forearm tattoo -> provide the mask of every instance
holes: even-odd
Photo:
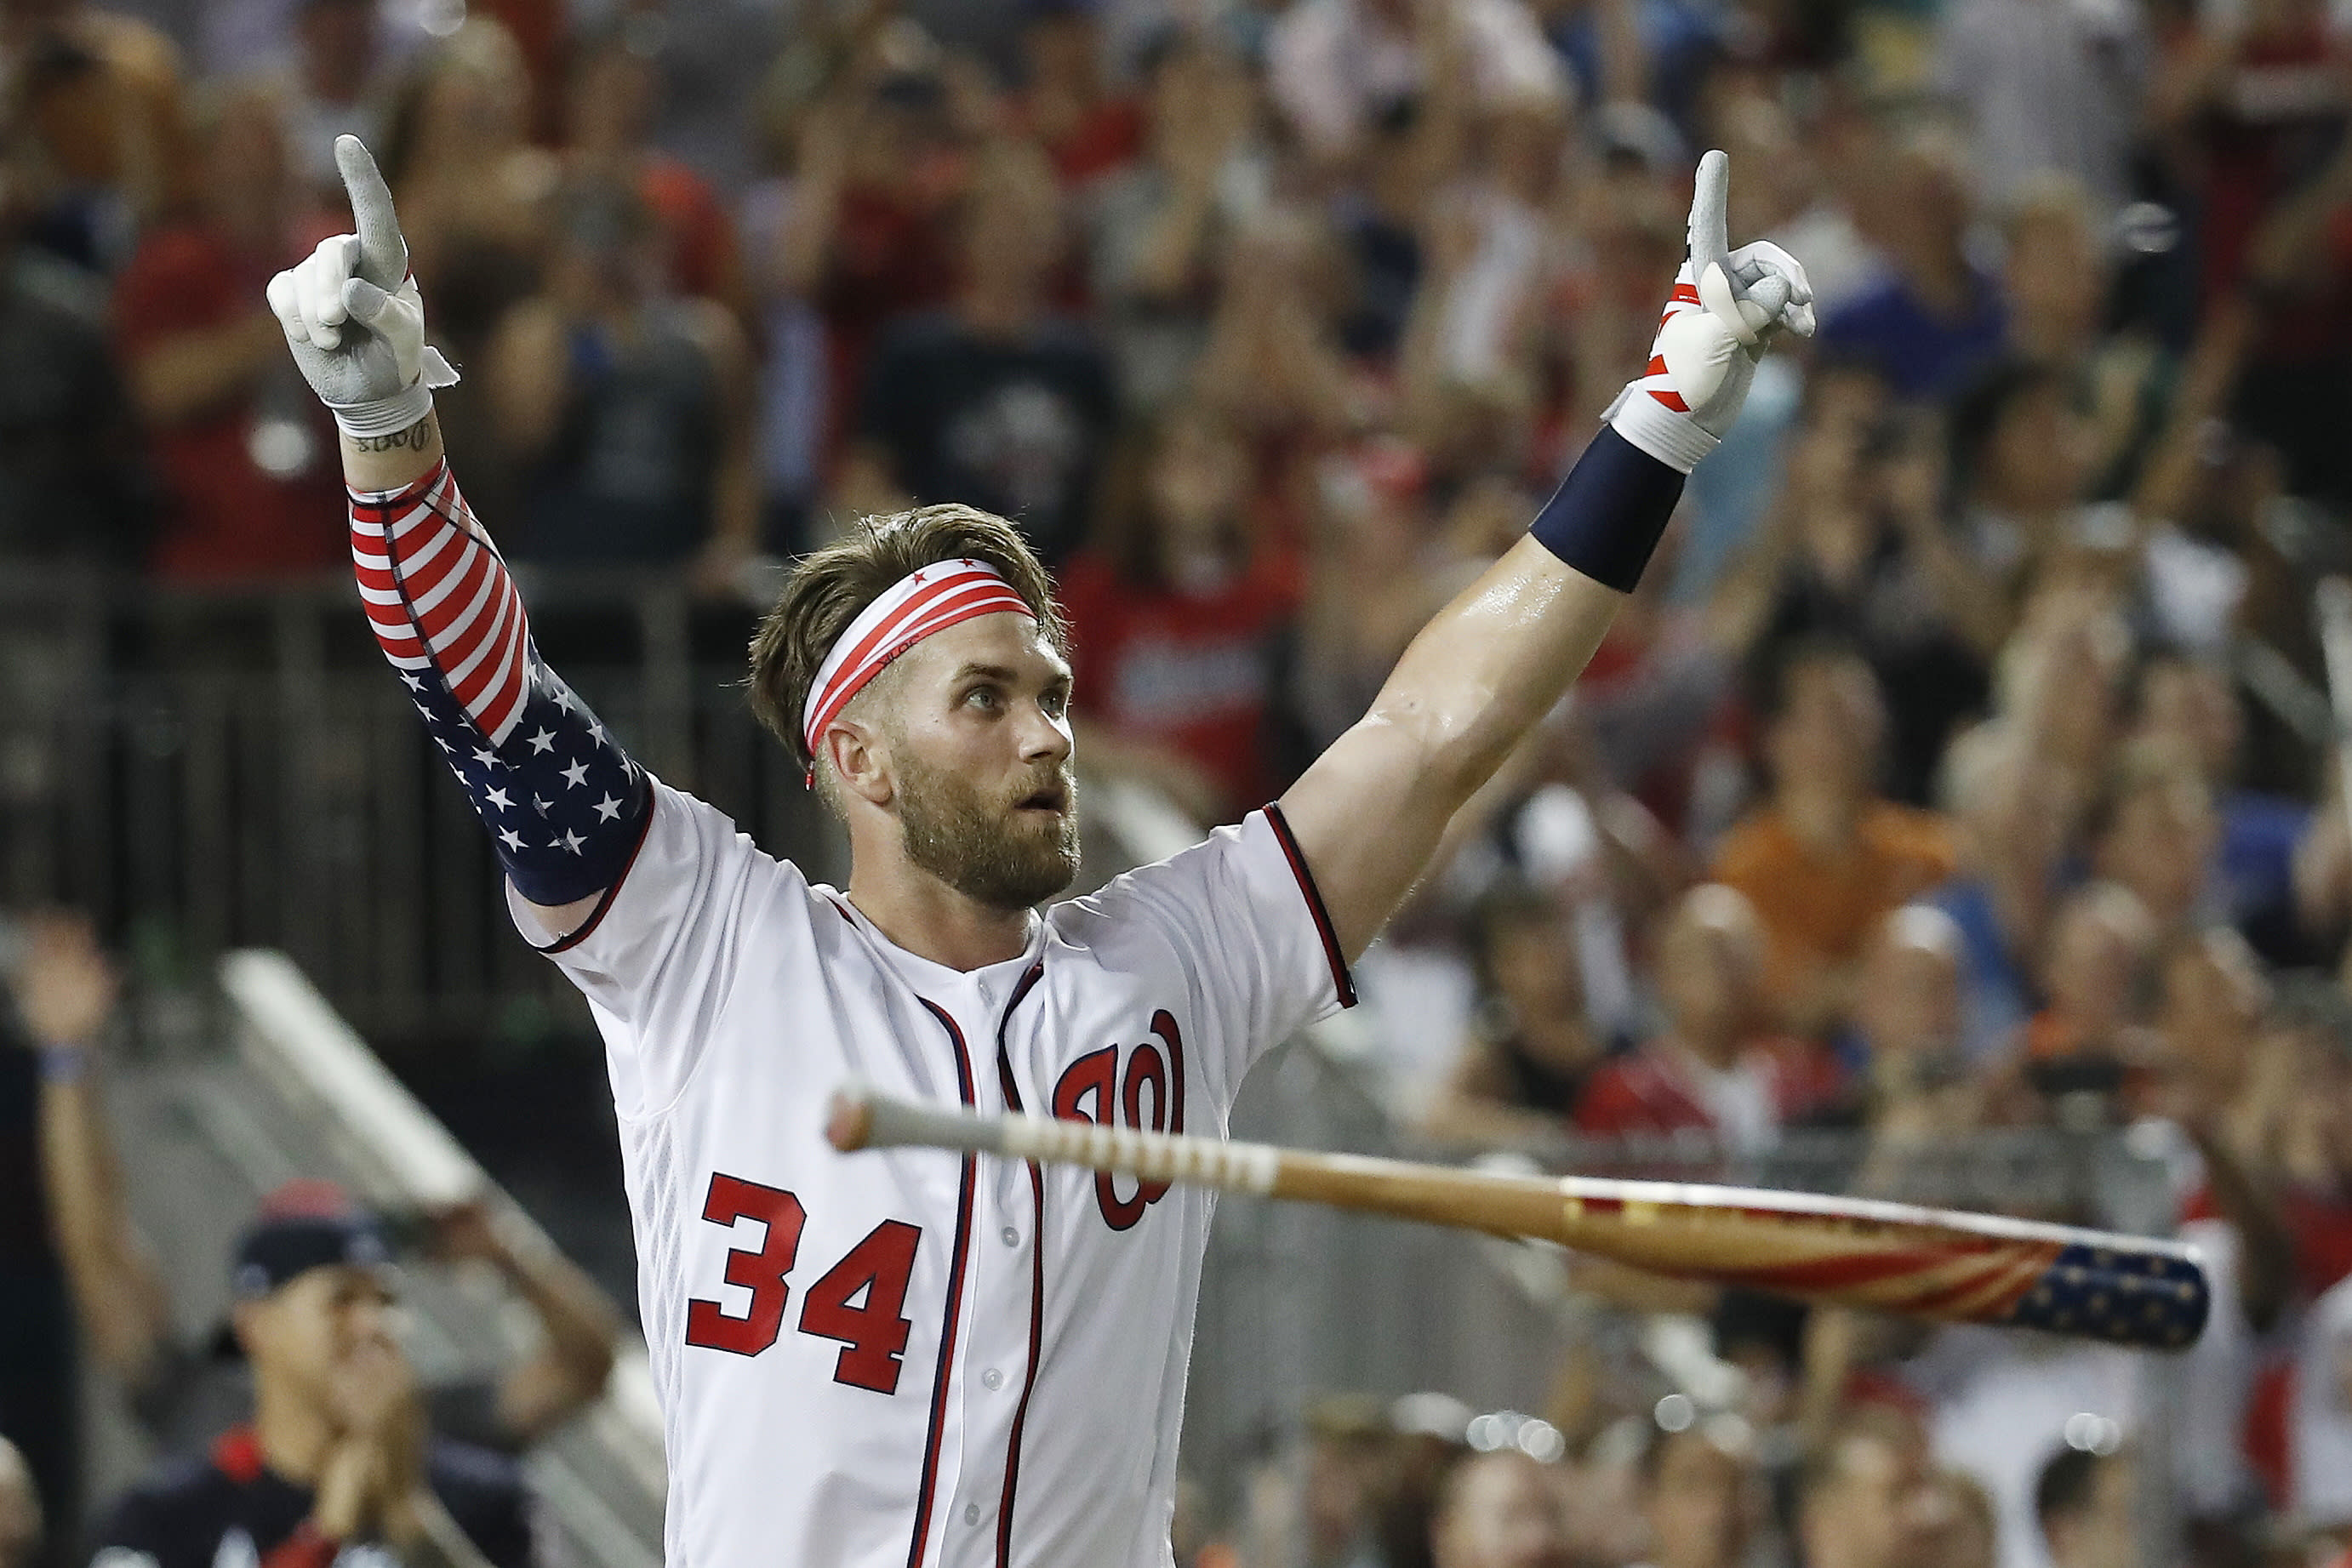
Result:
[[[432,440],[436,428],[435,422],[429,416],[402,430],[381,435],[348,437],[352,448],[361,453],[380,453],[402,450],[424,451]]]

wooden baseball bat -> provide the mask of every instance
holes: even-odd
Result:
[[[826,1136],[842,1152],[898,1145],[970,1151],[1370,1212],[1517,1238],[1539,1238],[1654,1272],[1876,1311],[2045,1331],[2147,1348],[2181,1349],[2195,1341],[2208,1315],[2209,1287],[2196,1249],[2179,1243],[1998,1217],[1865,1199],[1682,1183],[1499,1175],[1427,1164],[1154,1133],[1027,1115],[993,1115],[906,1103],[851,1086],[834,1096]]]

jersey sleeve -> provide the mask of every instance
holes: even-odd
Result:
[[[1308,867],[1276,806],[1269,804],[1237,826],[1220,828],[1197,846],[1116,879],[1096,897],[1107,915],[1139,919],[1171,945],[1191,988],[1197,1021],[1212,1025],[1203,1065],[1218,1072],[1223,1082],[1212,1083],[1227,1104],[1251,1063],[1298,1030],[1354,1005],[1357,997],[1342,951]]]
[[[557,965],[587,998],[604,1039],[616,1108],[625,1117],[659,1111],[683,1090],[731,986],[741,956],[747,912],[764,877],[795,872],[761,853],[723,812],[654,779],[652,810],[635,855],[585,924],[561,937],[542,928],[536,910],[509,885],[509,912],[522,936]]]

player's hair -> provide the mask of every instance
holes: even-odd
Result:
[[[883,592],[913,572],[943,560],[969,558],[993,567],[1034,612],[1048,643],[1067,656],[1067,632],[1046,570],[1010,521],[963,504],[939,504],[886,516],[858,517],[845,536],[808,554],[797,561],[750,644],[750,701],[759,719],[804,768],[814,762],[801,728],[808,692],[826,654],[847,625]]]

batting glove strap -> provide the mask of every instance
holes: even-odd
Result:
[[[346,404],[328,404],[340,430],[357,440],[388,435],[411,428],[431,413],[434,405],[433,390],[457,382],[458,373],[438,349],[428,346],[422,350],[420,377],[404,391],[389,398]]]
[[[1647,375],[1624,388],[1604,415],[1608,426],[1630,444],[1685,476],[1720,444],[1720,437],[1705,430],[1685,412],[1676,411],[1643,383],[1652,379]]]
[[[569,904],[615,885],[636,852],[651,810],[651,778],[613,739],[589,706],[538,658],[519,591],[497,552],[477,528],[444,462],[410,486],[390,492],[350,492],[354,571],[374,634],[440,751],[493,837],[495,852],[516,890],[530,903]]]

